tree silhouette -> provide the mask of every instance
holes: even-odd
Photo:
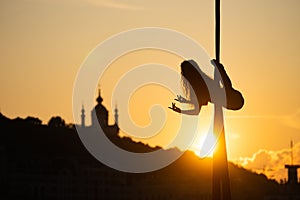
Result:
[[[42,122],[39,118],[28,116],[25,120],[25,122],[35,125],[41,125],[42,123]]]
[[[50,127],[65,127],[65,120],[63,120],[60,116],[56,116],[54,117],[53,117],[49,120],[48,125]]]

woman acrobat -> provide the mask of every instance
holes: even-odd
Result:
[[[168,107],[176,112],[189,115],[198,115],[203,105],[207,105],[209,102],[213,103],[209,93],[208,87],[210,87],[218,85],[218,90],[225,89],[226,99],[226,104],[221,106],[231,110],[238,110],[242,108],[244,104],[244,99],[241,93],[232,87],[232,83],[225,70],[223,65],[215,60],[211,61],[214,66],[218,68],[221,78],[222,88],[219,84],[215,84],[215,81],[209,77],[203,72],[201,70],[196,62],[192,60],[186,60],[181,63],[182,86],[187,99],[177,94],[177,99],[174,99],[181,103],[185,103],[193,105],[193,109],[187,110],[182,110],[173,103],[172,102],[172,107]]]

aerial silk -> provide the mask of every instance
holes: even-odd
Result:
[[[229,180],[228,167],[226,147],[225,136],[222,105],[214,104],[214,133],[216,136],[217,143],[214,152],[213,158],[213,162],[212,195],[212,200],[231,200],[230,184]],[[216,61],[220,63],[220,0],[215,0],[215,51]],[[216,82],[217,81],[222,80],[218,74],[216,66],[215,68],[214,78]]]

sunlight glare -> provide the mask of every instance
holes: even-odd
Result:
[[[202,158],[208,157],[212,157],[213,155],[215,145],[215,141],[216,141],[215,137],[213,133],[209,133],[205,134],[201,134],[200,138],[197,140],[195,142],[192,147],[192,149],[195,153],[198,156]]]

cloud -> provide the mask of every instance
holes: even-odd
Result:
[[[285,164],[291,164],[291,150],[287,148],[282,150],[274,151],[263,149],[262,149],[253,154],[252,157],[243,157],[236,161],[237,164],[258,173],[263,173],[268,177],[272,179],[276,179],[278,181],[287,179],[287,169],[284,168]],[[294,145],[293,151],[294,159],[293,163],[296,164],[300,164],[300,142],[298,142],[298,143]]]
[[[87,0],[88,3],[98,6],[109,8],[124,10],[129,10],[133,11],[137,10],[141,10],[144,8],[135,5],[127,4],[115,1],[109,0]]]

